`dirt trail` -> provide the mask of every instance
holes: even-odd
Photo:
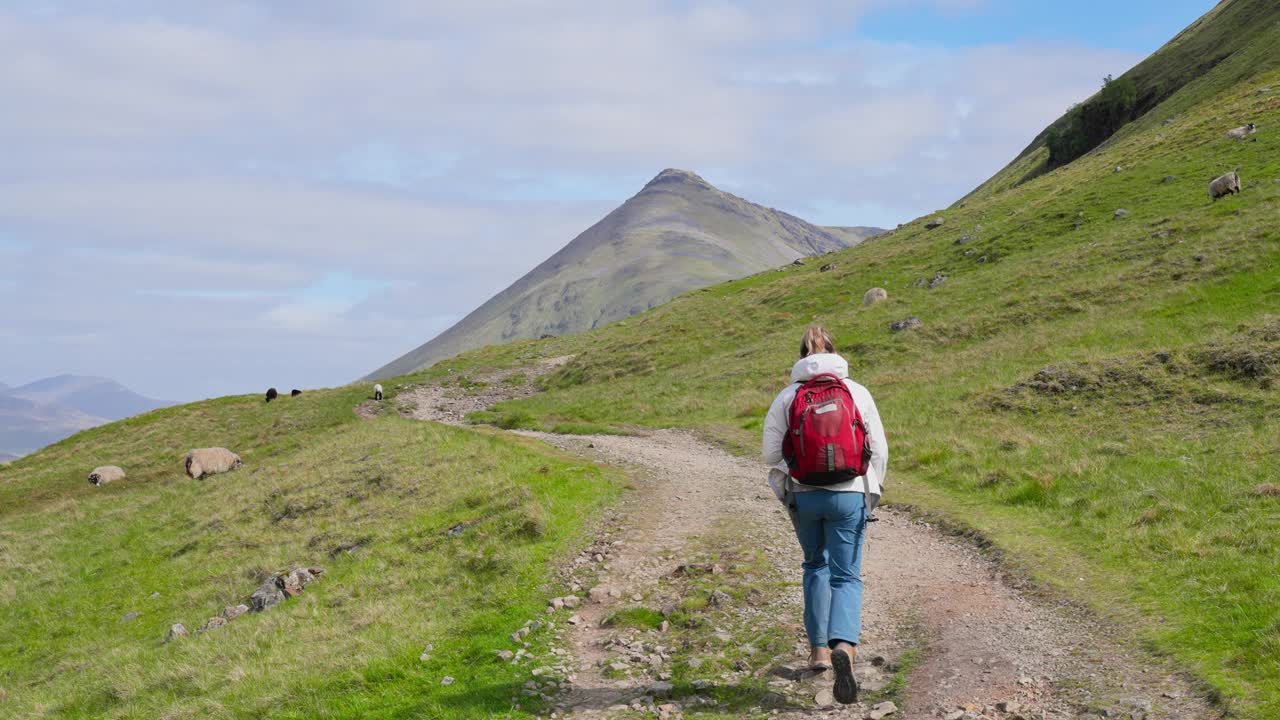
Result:
[[[1026,596],[1002,582],[1000,569],[971,545],[901,513],[883,508],[870,526],[864,562],[864,633],[855,670],[867,691],[889,684],[896,663],[915,647],[919,658],[892,718],[1004,719],[1173,718],[1187,720],[1218,717],[1180,678],[1099,627],[1096,620],[1068,605],[1055,606]],[[827,706],[828,676],[794,676],[805,656],[801,621],[800,554],[784,509],[764,483],[763,465],[730,455],[684,432],[659,431],[643,436],[563,436],[526,432],[562,449],[630,469],[633,488],[608,524],[609,532],[575,563],[590,562],[599,575],[592,599],[582,587],[583,603],[565,639],[571,660],[566,679],[555,686],[557,713],[579,718],[632,716],[638,711],[675,718],[702,706],[717,711],[710,694],[669,698],[672,689],[663,683],[675,656],[688,663],[692,648],[665,647],[661,632],[640,633],[601,626],[614,610],[653,598],[658,587],[699,550],[700,538],[713,527],[728,525],[765,553],[784,588],[726,607],[720,616],[770,627],[786,625],[797,641],[793,656],[780,658],[772,674],[762,711],[777,717],[873,718],[873,705]],[[402,395],[420,418],[458,422],[447,393],[425,388]],[[762,670],[715,674],[699,687],[728,687]],[[720,633],[714,636],[733,641],[717,652],[732,658],[740,635]]]

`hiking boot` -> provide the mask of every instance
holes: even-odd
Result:
[[[857,702],[858,687],[853,672],[853,664],[855,649],[852,645],[845,643],[840,643],[831,651],[831,659],[835,677],[834,682],[833,695],[837,702],[847,705]]]
[[[832,668],[831,659],[831,650],[826,647],[813,647],[809,659],[809,669],[816,672],[823,672]]]

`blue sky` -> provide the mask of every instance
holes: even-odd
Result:
[[[1210,9],[1214,3],[1203,0],[1166,0],[1160,3],[1149,0],[1078,0],[1074,2],[1011,0],[990,0],[967,6],[941,10],[920,5],[882,9],[869,13],[850,35],[890,42],[902,42],[954,48],[996,44],[1020,44],[1042,42],[1067,43],[1090,47],[1130,50],[1145,55],[1158,48]]]
[[[8,109],[0,118],[0,329],[0,381],[14,384],[64,372],[110,376],[157,397],[181,400],[274,387],[322,387],[352,380],[432,337],[564,245],[668,166],[690,169],[730,192],[822,224],[890,226],[949,205],[1002,166],[1066,108],[1095,91],[1104,75],[1122,73],[1212,6],[1212,2],[1057,3],[1004,0],[854,0],[601,3],[588,0],[440,3],[411,0],[179,3],[143,0],[18,1],[0,5],[0,92]]]

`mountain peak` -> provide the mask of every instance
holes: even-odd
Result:
[[[645,185],[646,190],[657,186],[686,184],[704,188],[713,188],[713,186],[694,172],[675,168],[666,168]]]
[[[692,171],[668,167],[648,182],[641,191],[572,240],[559,251],[443,333],[370,374],[369,378],[385,378],[411,372],[475,347],[583,331],[644,312],[690,290],[790,264],[800,256],[817,255],[856,244],[872,233],[854,229],[829,230],[719,190]]]

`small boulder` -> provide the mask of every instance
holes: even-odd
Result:
[[[940,216],[936,216],[929,221],[925,226],[927,230],[933,230],[943,226],[945,223],[945,218]]]
[[[918,317],[912,316],[902,320],[891,322],[890,327],[891,331],[895,333],[922,327],[923,323]]]
[[[176,623],[171,626],[165,640],[166,643],[171,642],[180,637],[184,637],[190,635],[184,625],[180,623]]]
[[[887,291],[883,288],[876,287],[870,289],[863,295],[863,304],[866,308],[888,299]]]
[[[1131,212],[1126,209],[1122,208],[1118,209],[1114,212],[1114,219],[1119,220],[1131,215]]]
[[[931,289],[936,289],[946,283],[948,277],[944,274],[939,272],[935,274],[934,278],[929,282],[928,287]]]
[[[222,616],[229,621],[233,620],[249,612],[249,608],[248,605],[242,604],[231,606],[226,606],[223,611]]]
[[[792,265],[795,266],[801,266],[805,265],[805,263],[803,259],[797,258],[797,259],[793,261]]]
[[[883,718],[896,713],[898,709],[895,703],[891,701],[885,701],[874,706],[868,714],[869,720],[880,720]]]
[[[673,683],[665,681],[655,681],[648,686],[646,693],[656,698],[666,698],[670,696],[674,690]]]
[[[1166,175],[1162,180],[1162,184],[1170,184],[1176,181],[1176,176],[1172,175]]]
[[[815,705],[820,708],[828,708],[835,705],[835,701],[833,691],[829,688],[823,688],[817,692],[814,699]]]
[[[820,267],[820,272],[823,273],[829,272],[835,269],[835,264],[827,264]]]
[[[225,617],[219,616],[215,616],[210,618],[200,630],[200,632],[204,632],[221,627],[226,625],[228,621]]]
[[[277,585],[274,579],[264,582],[251,596],[249,604],[252,610],[256,612],[260,612],[275,606],[281,603],[285,600],[285,595]]]

